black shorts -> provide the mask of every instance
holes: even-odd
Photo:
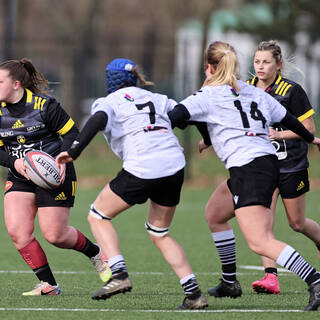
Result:
[[[309,173],[309,169],[306,169],[301,171],[289,173],[280,173],[279,189],[281,198],[286,199],[291,199],[296,198],[310,190]]]
[[[73,207],[75,197],[76,189],[76,181],[77,183],[76,175],[74,167],[72,163],[68,163],[66,169],[66,177],[64,183],[57,188],[48,190],[39,187],[32,182],[15,177],[12,173],[9,172],[6,184],[5,190],[5,194],[9,192],[15,191],[28,192],[35,193],[36,197],[36,207]]]
[[[128,204],[132,205],[145,203],[149,199],[160,205],[170,207],[177,205],[179,203],[181,190],[184,179],[184,169],[179,170],[178,172],[171,176],[154,179],[141,179],[122,169],[114,179],[109,184],[111,190],[124,200]]]
[[[266,155],[268,156],[259,157],[248,164],[240,167],[233,167],[229,169],[230,177],[227,182],[230,190],[233,196],[234,204],[234,209],[236,209],[247,206],[262,205],[268,208],[270,208],[274,191],[278,185],[279,179],[279,165],[277,157],[274,155]]]

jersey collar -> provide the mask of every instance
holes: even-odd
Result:
[[[32,98],[33,94],[29,89],[25,88],[25,90],[27,94],[26,103],[30,103],[32,102]],[[6,102],[1,101],[3,102],[1,102],[1,106],[2,108],[6,107]]]

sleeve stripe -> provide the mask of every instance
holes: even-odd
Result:
[[[64,126],[58,131],[57,132],[58,134],[63,135],[67,133],[73,126],[75,124],[73,120],[70,118]]]
[[[301,122],[308,118],[314,114],[315,114],[315,111],[312,109],[311,109],[304,114],[299,117],[298,118],[299,121]]]

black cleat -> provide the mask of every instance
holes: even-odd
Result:
[[[320,282],[318,282],[318,283],[310,285],[308,291],[310,292],[310,296],[308,305],[304,308],[304,311],[316,311],[320,305]]]
[[[241,296],[242,294],[242,290],[240,284],[237,280],[235,282],[231,283],[224,282],[221,278],[221,281],[217,286],[212,288],[208,289],[208,292],[210,296],[219,297],[227,297],[236,298]]]
[[[109,279],[101,289],[92,295],[92,299],[93,299],[97,300],[110,298],[112,296],[120,293],[124,293],[128,291],[131,291],[132,287],[132,284],[128,276],[128,272],[122,272],[118,274],[117,274]]]
[[[192,294],[185,297],[182,304],[177,307],[177,309],[183,310],[184,309],[203,309],[207,307],[208,307],[208,302],[206,298],[202,293],[200,289],[199,289],[192,293]]]

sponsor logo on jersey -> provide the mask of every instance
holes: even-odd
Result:
[[[22,120],[17,120],[13,125],[12,127],[13,129],[18,128],[24,127],[24,124],[20,121]]]
[[[134,97],[133,99],[129,94],[125,94],[124,98],[129,101],[132,102],[134,101]]]
[[[8,146],[9,154],[15,157],[19,158],[23,158],[27,152],[28,152],[34,149],[34,143],[28,145],[26,144],[21,144],[15,147],[16,146]]]
[[[62,192],[56,196],[54,200],[58,200],[56,201],[63,200],[67,200],[67,198],[64,193],[65,192]]]
[[[33,132],[41,129],[45,127],[45,124],[42,124],[38,125],[30,126],[26,128],[27,130],[27,132]]]
[[[234,199],[234,203],[237,204],[239,197],[240,196],[236,195],[232,198]]]
[[[304,188],[305,186],[304,182],[302,181],[301,181],[298,186],[296,190],[298,191]]]
[[[12,136],[14,135],[14,132],[12,131],[4,131],[6,132],[1,132],[0,135],[2,138]]]
[[[24,144],[26,141],[25,137],[23,135],[19,135],[18,137],[17,135],[17,140],[19,144]]]

